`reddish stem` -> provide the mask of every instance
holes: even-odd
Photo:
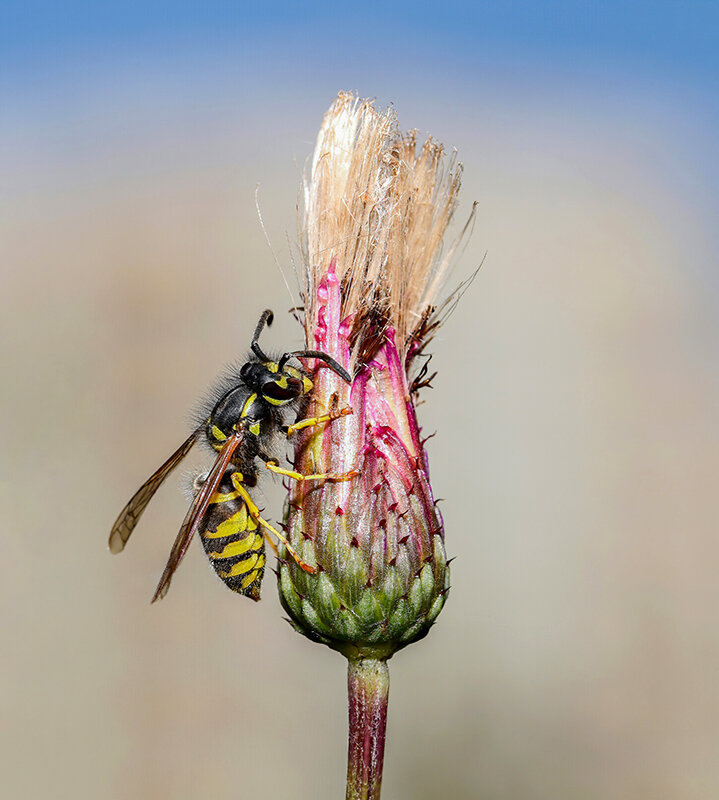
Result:
[[[389,685],[389,674],[387,661],[383,659],[358,658],[349,660],[348,669],[349,731],[347,789],[346,800],[379,800],[380,796],[384,754]]]

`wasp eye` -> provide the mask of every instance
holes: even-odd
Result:
[[[262,391],[262,395],[273,400],[284,401],[293,399],[299,396],[302,392],[302,386],[300,381],[291,378],[287,380],[287,387],[280,386],[276,381],[270,381],[263,384]]]

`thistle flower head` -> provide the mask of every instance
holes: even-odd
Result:
[[[422,381],[420,357],[438,324],[435,300],[454,248],[442,256],[442,240],[456,207],[462,167],[430,138],[420,147],[414,133],[400,134],[393,111],[378,113],[371,103],[341,93],[323,120],[304,193],[303,243],[306,267],[303,291],[307,348],[327,352],[355,377],[351,386],[330,369],[319,364],[306,418],[317,418],[349,407],[353,414],[297,431],[295,443],[295,469],[302,474],[345,477],[291,482],[286,516],[287,536],[302,558],[317,569],[314,575],[301,570],[291,558],[282,559],[279,581],[281,600],[297,630],[350,656],[385,658],[426,633],[442,609],[449,585],[442,519],[434,501],[428,475],[428,464],[415,412],[416,395]]]

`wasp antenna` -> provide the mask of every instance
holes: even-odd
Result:
[[[348,383],[352,384],[352,377],[337,361],[330,356],[322,352],[313,350],[305,350],[303,351],[297,351],[286,355],[290,356],[306,358],[315,358],[324,362],[337,374]]]
[[[261,349],[258,343],[259,338],[265,325],[269,326],[272,324],[274,316],[272,310],[266,309],[262,314],[253,335],[251,345],[251,351],[263,361],[269,361],[269,359]]]

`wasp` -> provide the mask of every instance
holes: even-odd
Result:
[[[282,468],[272,453],[278,432],[289,436],[301,429],[330,422],[353,411],[348,407],[339,409],[335,402],[326,415],[296,421],[289,426],[285,424],[287,414],[300,412],[314,385],[304,369],[289,364],[292,359],[313,358],[323,362],[346,382],[351,383],[351,375],[328,354],[312,350],[286,352],[276,362],[263,353],[258,341],[264,327],[272,323],[273,315],[269,308],[261,316],[251,341],[251,354],[239,370],[225,381],[210,412],[171,456],[143,483],[118,516],[109,538],[109,548],[114,554],[122,551],[145,509],[160,486],[203,435],[217,455],[213,467],[194,482],[194,498],[173,545],[168,561],[151,602],[164,597],[194,535],[198,534],[214,570],[230,589],[258,601],[265,565],[265,538],[277,552],[272,536],[276,537],[303,570],[314,574],[315,569],[303,561],[282,533],[263,518],[249,491],[258,483],[258,460],[275,473],[297,480],[349,480],[358,473],[304,475]]]

